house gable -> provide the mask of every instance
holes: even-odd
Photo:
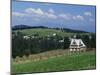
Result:
[[[80,39],[71,39],[70,48],[82,48],[86,47],[82,40]]]

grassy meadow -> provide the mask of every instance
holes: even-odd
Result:
[[[68,50],[63,51],[57,50],[59,51],[53,50],[55,51],[50,51],[38,54],[37,53],[38,58],[37,59],[40,58],[40,59],[35,61],[34,62],[34,58],[28,59],[30,58],[28,57],[26,57],[26,60],[22,60],[22,63],[20,60],[20,62],[13,60],[12,65],[12,73],[29,73],[33,72],[32,73],[40,72],[44,72],[59,71],[63,71],[78,70],[91,69],[95,69],[96,67],[96,56],[95,51],[91,51],[78,53],[68,53]],[[42,59],[42,58],[39,57],[44,57],[47,59]],[[51,53],[51,57],[50,55]],[[32,56],[34,57],[34,55]]]
[[[48,35],[52,36],[52,34],[57,33],[57,35],[62,36],[60,37],[64,37],[68,36],[66,37],[72,36],[76,33],[68,32],[64,32],[60,30],[52,29],[47,29],[38,28],[34,29],[29,29],[17,30],[14,32],[19,31],[26,35],[33,36],[35,34],[39,34],[40,37],[44,37]],[[89,34],[87,33],[80,33],[83,34]]]

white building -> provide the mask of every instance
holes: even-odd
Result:
[[[30,39],[30,37],[28,36],[23,36],[23,38],[27,40],[28,39]]]
[[[83,42],[82,39],[71,39],[70,48],[69,46],[71,52],[72,51],[85,51],[86,50],[86,46]]]

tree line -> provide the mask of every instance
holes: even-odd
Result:
[[[29,56],[27,55],[34,54],[47,51],[53,50],[56,49],[54,50],[61,49],[68,49],[70,44],[70,40],[69,37],[62,37],[56,34],[55,36],[43,37],[39,37],[39,34],[34,35],[34,38],[31,37],[31,35],[29,39],[22,38],[26,35],[19,31],[17,32],[13,32],[12,35],[12,55],[14,59],[17,55],[18,56],[22,57],[24,55]],[[90,48],[94,48],[96,47],[95,43],[96,45],[96,38],[94,34],[91,34],[91,38],[90,39],[89,35],[85,35],[86,34],[82,35],[77,35],[76,39],[77,38],[78,39],[82,39],[85,44],[87,47],[88,48],[92,47]]]

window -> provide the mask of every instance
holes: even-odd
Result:
[[[73,44],[76,44],[75,40],[74,39]]]

